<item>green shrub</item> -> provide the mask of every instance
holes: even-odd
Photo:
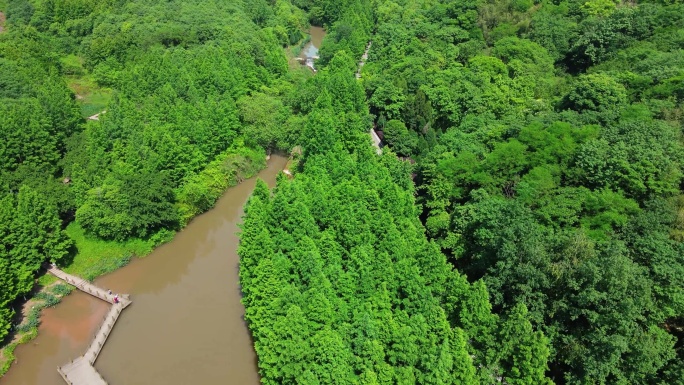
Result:
[[[61,297],[65,296],[69,294],[73,291],[74,287],[70,285],[61,283],[60,284],[54,285],[51,290],[52,293],[56,295]]]
[[[244,180],[253,176],[266,165],[264,150],[254,150],[242,146],[239,140],[235,146],[226,152],[220,155],[201,172],[192,176],[177,192],[177,203],[181,218],[181,224],[185,225],[195,216],[210,209],[224,192],[226,188],[233,186]]]

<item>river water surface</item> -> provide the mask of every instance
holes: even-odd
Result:
[[[309,31],[310,37],[310,41],[301,49],[300,57],[304,59],[311,58],[318,56],[318,52],[325,34],[325,30],[321,27],[312,26]]]
[[[299,56],[302,60],[303,64],[315,70],[314,64],[314,60],[318,57],[320,48],[325,34],[325,30],[321,27],[311,26],[309,32],[310,36],[310,40],[302,49]]]
[[[244,308],[241,304],[238,278],[237,233],[243,207],[257,180],[253,178],[228,190],[212,210],[196,218],[168,244],[162,246],[145,258],[133,260],[129,265],[95,281],[97,285],[121,293],[130,293],[133,303],[121,315],[94,366],[111,385],[259,384],[256,357],[249,332],[243,321]],[[44,310],[38,337],[26,345],[19,346],[16,351],[17,361],[0,381],[1,385],[65,385],[57,371],[57,367],[84,353],[108,308],[108,304],[75,290],[57,306]],[[287,159],[274,155],[259,176],[272,186],[278,172],[284,168]]]

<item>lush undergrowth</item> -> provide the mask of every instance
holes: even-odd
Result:
[[[60,66],[66,79],[67,85],[74,94],[74,96],[81,109],[81,115],[85,118],[104,111],[112,99],[114,91],[113,89],[99,85],[93,74],[88,72],[84,66],[85,58],[71,54],[68,55],[60,58]]]
[[[193,217],[211,208],[227,188],[235,185],[255,175],[266,166],[266,157],[264,151],[250,149],[238,144],[235,148],[228,150],[225,154],[221,154],[202,171],[189,179],[177,194],[179,203],[178,207],[183,225],[187,224]]]
[[[78,223],[75,222],[66,227],[66,232],[69,237],[74,240],[74,248],[77,250],[73,259],[64,269],[69,273],[91,280],[98,276],[111,272],[125,265],[134,257],[141,257],[147,255],[153,250],[156,243],[152,240],[133,239],[124,241],[112,241],[99,239],[95,237],[88,236],[85,231]],[[168,235],[159,239],[164,240],[171,237],[173,233]]]
[[[81,115],[86,118],[106,110],[107,106],[112,100],[114,92],[111,88],[103,87],[99,86],[91,76],[83,74],[79,75],[66,75],[67,85],[74,93],[76,99],[80,107]]]

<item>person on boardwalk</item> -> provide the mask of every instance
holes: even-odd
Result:
[[[112,291],[110,290],[108,290],[108,294],[111,295],[112,293]]]
[[[115,295],[114,299],[114,303],[117,304],[119,303],[119,300],[118,295],[119,294]]]

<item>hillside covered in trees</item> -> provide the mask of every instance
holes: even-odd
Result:
[[[68,265],[79,252],[76,240],[105,240],[114,245],[134,241],[157,245],[213,204],[225,188],[262,168],[266,152],[302,148],[292,180],[282,175],[273,191],[259,183],[247,206],[239,248],[245,320],[252,333],[263,384],[678,384],[684,377],[684,195],[683,191],[684,5],[679,2],[586,0],[304,0],[184,1],[0,0],[8,24],[0,37],[0,311],[0,341],[11,331],[14,308],[31,289],[43,261]],[[287,58],[311,24],[327,28],[314,75]],[[374,125],[386,142],[383,155],[376,155],[367,134]],[[368,41],[374,42],[359,80],[353,77]],[[100,120],[85,120],[97,112]]]
[[[308,114],[304,132],[305,149],[300,171],[293,180],[281,177],[272,195],[264,184],[259,185],[247,206],[239,250],[246,319],[253,333],[263,384],[303,383],[372,384],[411,383],[438,384],[475,384],[499,377],[522,383],[549,384],[545,376],[548,340],[542,333],[533,331],[524,304],[502,318],[492,314],[486,287],[480,282],[471,285],[465,277],[450,266],[437,244],[427,239],[415,202],[409,167],[391,154],[377,158],[367,135],[367,107],[363,102],[363,90],[353,76],[354,60],[343,52],[337,52],[326,68],[311,80],[320,92]]]
[[[379,1],[365,14],[333,21],[321,61],[329,68],[302,87],[293,111],[306,114],[311,133],[303,137],[304,155],[294,181],[282,180],[271,196],[262,188],[249,203],[241,247],[244,300],[265,383],[444,383],[674,384],[684,379],[684,196],[682,192],[682,95],[684,10],[683,4],[564,1]],[[358,101],[340,79],[344,66],[349,80],[355,68],[340,50],[358,59],[365,43],[349,20],[372,19],[372,48],[360,82],[369,110],[358,109]],[[386,154],[376,160],[361,134],[371,126],[358,127],[358,145],[349,131],[370,114],[387,143]],[[312,109],[309,89],[319,90]],[[315,15],[317,1],[303,6]],[[416,162],[398,162],[392,153]],[[356,120],[348,115],[355,108],[359,111]],[[463,347],[471,358],[461,360]],[[402,350],[408,339],[411,353]]]
[[[254,174],[265,165],[265,150],[274,145],[267,141],[272,127],[260,127],[263,119],[255,106],[267,109],[281,101],[276,97],[307,72],[289,71],[283,47],[302,39],[309,23],[304,13],[285,3],[277,8],[256,2],[190,1],[167,1],[13,0],[0,3],[7,17],[7,27],[0,36],[0,259],[0,342],[12,327],[13,306],[33,288],[35,274],[46,260],[68,265],[79,251],[72,237],[110,241],[112,246],[137,239],[151,246],[163,241],[196,215],[210,208],[226,187]],[[282,134],[298,124],[276,121]],[[269,26],[262,23],[262,11],[272,16]],[[98,121],[83,118],[100,112]],[[282,138],[280,146],[291,146]]]
[[[558,383],[588,384],[681,383],[684,334],[684,201],[682,190],[682,121],[684,60],[684,5],[654,2],[629,3],[594,1],[387,2],[377,5],[377,27],[369,62],[362,72],[369,103],[390,148],[398,154],[416,159],[418,201],[428,237],[438,243],[450,262],[472,282],[486,283],[495,314],[506,314],[524,303],[535,331],[541,331],[550,339],[549,375]]]

